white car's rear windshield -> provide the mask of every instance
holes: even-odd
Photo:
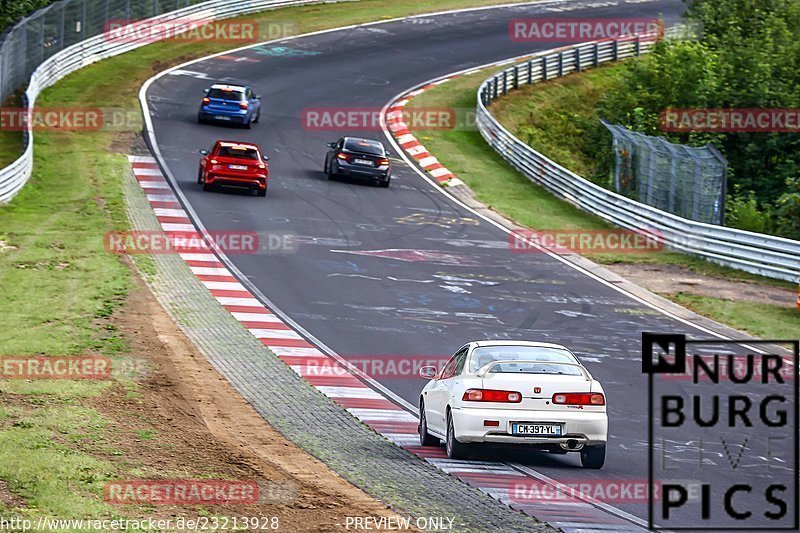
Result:
[[[567,350],[547,347],[519,346],[489,346],[476,348],[473,352],[470,364],[470,372],[475,372],[485,365],[494,361],[511,361],[516,360],[529,362],[534,361],[551,362],[578,363],[577,359]],[[555,367],[555,365],[536,365],[540,367]],[[582,372],[577,368],[577,374],[570,372],[570,375],[578,375]],[[493,368],[503,371],[500,367],[506,365],[499,365]]]
[[[553,363],[548,363],[526,362],[522,361],[517,363],[501,363],[492,367],[489,372],[492,373],[513,373],[536,374],[548,374],[559,375],[580,376],[584,375],[580,367],[572,365]]]

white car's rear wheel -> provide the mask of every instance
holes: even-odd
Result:
[[[605,461],[606,449],[605,445],[597,446],[585,447],[580,451],[582,467],[590,469],[599,469],[603,467]]]
[[[456,439],[452,416],[448,413],[447,419],[446,452],[449,459],[466,459],[468,456],[469,445],[460,442]]]
[[[438,446],[440,443],[440,439],[428,433],[427,422],[425,412],[424,403],[420,402],[420,420],[418,428],[420,445],[423,446]]]

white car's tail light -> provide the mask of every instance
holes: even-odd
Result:
[[[463,401],[493,402],[506,403],[520,403],[522,398],[521,393],[513,391],[486,389],[466,389],[462,398]]]
[[[603,394],[599,393],[557,393],[553,395],[552,400],[554,404],[573,405],[605,405],[605,398]]]

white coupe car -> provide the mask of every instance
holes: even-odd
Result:
[[[602,387],[569,349],[561,345],[526,341],[474,341],[464,346],[439,370],[430,366],[420,369],[421,377],[432,380],[422,390],[419,401],[420,413],[419,433],[421,446],[437,446],[440,439],[444,440],[448,457],[455,459],[465,458],[471,443],[521,444],[555,453],[579,452],[583,467],[598,469],[604,465],[608,423],[605,394]]]

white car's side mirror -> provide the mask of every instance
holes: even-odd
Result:
[[[424,366],[420,368],[419,373],[420,377],[424,379],[432,379],[436,376],[437,372],[436,367],[432,366]]]

